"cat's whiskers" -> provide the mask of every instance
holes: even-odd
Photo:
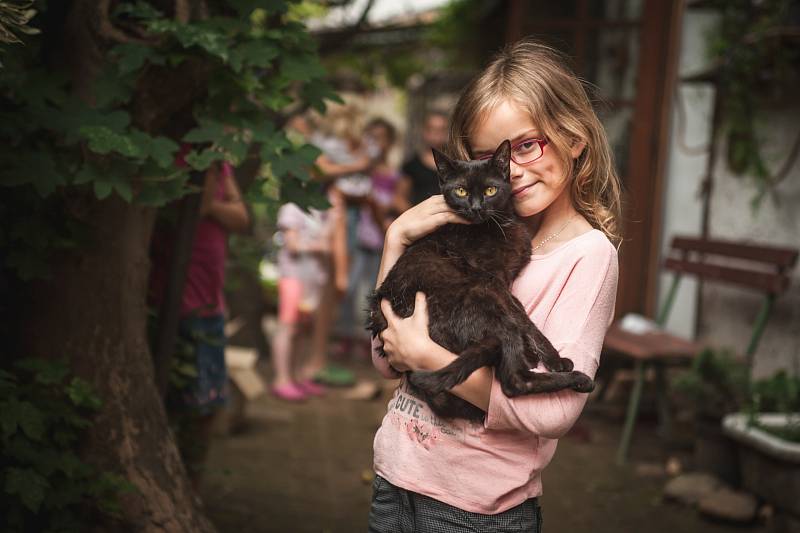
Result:
[[[493,221],[497,226],[500,230],[503,235],[504,240],[508,240],[506,235],[501,224],[496,220],[495,215],[496,214],[489,214],[489,219]]]

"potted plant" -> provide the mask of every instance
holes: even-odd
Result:
[[[722,431],[722,420],[725,415],[740,411],[746,402],[748,371],[746,363],[732,354],[729,350],[715,350],[708,347],[695,357],[690,368],[672,381],[672,390],[692,414],[695,432],[694,461],[697,469],[711,473],[734,487],[739,484],[739,466],[736,443]]]
[[[751,389],[751,400],[744,412],[727,415],[723,420],[724,433],[737,442],[742,486],[790,515],[800,528],[800,378],[790,376],[783,370],[769,378],[753,382]]]

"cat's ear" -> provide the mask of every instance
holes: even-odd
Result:
[[[508,179],[510,172],[511,148],[511,144],[509,140],[504,140],[498,147],[492,157],[492,162],[501,172],[504,177]]]
[[[443,153],[432,147],[432,151],[439,177],[440,184],[446,181],[449,176],[452,175],[455,169],[455,162]]]

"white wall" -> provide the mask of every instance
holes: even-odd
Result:
[[[720,150],[720,163],[711,204],[710,230],[712,235],[719,238],[749,241],[756,243],[795,248],[800,248],[800,161],[796,162],[789,174],[775,190],[775,198],[766,198],[756,212],[750,205],[755,192],[751,178],[733,175],[724,164],[725,149]],[[756,353],[753,371],[756,376],[769,375],[781,367],[800,375],[800,268],[796,267],[792,273],[790,289],[778,299]],[[705,309],[701,329],[702,336],[717,344],[746,347],[763,295],[751,291],[708,284],[703,291]],[[800,104],[792,107],[772,110],[767,113],[759,133],[772,155],[767,158],[773,171],[783,164],[800,130]]]
[[[800,248],[800,162],[796,162],[788,177],[776,188],[778,203],[766,198],[757,212],[752,211],[751,202],[756,190],[751,178],[735,176],[726,168],[724,141],[719,147],[710,208],[710,237]],[[686,151],[681,144],[699,148],[708,144],[714,92],[708,85],[679,83],[673,109],[672,128],[665,188],[665,205],[661,251],[667,251],[671,236],[680,233],[698,235],[701,230],[701,207],[699,188],[707,160],[707,154],[697,155]],[[684,281],[667,327],[671,331],[691,337],[695,335],[712,345],[732,348],[742,354],[748,343],[754,322],[763,298],[761,294],[715,283],[704,283],[702,314],[699,331],[694,331],[696,308],[696,283]],[[781,367],[800,374],[800,268],[796,268],[792,276],[792,288],[778,300],[756,355],[753,374],[763,377]],[[800,106],[771,110],[765,115],[758,133],[768,141],[768,159],[773,170],[782,165],[800,129]],[[680,75],[690,75],[707,67],[705,37],[716,18],[714,12],[688,9],[684,17],[679,70]],[[679,143],[678,105],[683,105],[686,112],[684,143]],[[662,274],[659,295],[662,302],[669,285],[669,276]]]

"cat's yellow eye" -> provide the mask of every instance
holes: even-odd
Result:
[[[461,198],[466,197],[468,194],[466,190],[462,187],[457,187],[454,191],[456,195],[457,196]]]
[[[485,196],[490,196],[488,197],[494,196],[497,192],[497,187],[493,186],[491,186],[486,188],[484,192]]]

